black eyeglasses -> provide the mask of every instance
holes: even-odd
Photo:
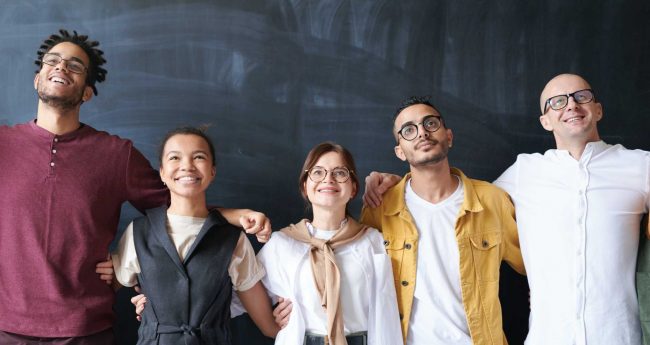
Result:
[[[87,67],[82,63],[76,60],[70,59],[65,59],[60,56],[56,54],[50,53],[46,53],[40,61],[45,64],[52,66],[56,66],[63,61],[65,61],[66,68],[71,72],[78,74],[81,74],[87,71]]]
[[[397,133],[404,139],[408,141],[414,140],[418,135],[418,126],[422,123],[424,129],[428,132],[434,132],[438,130],[442,125],[442,120],[441,116],[437,115],[428,115],[423,118],[421,123],[414,124],[415,123],[408,123],[402,126]]]
[[[589,89],[583,89],[569,94],[553,96],[546,100],[543,113],[544,114],[546,113],[549,107],[554,110],[560,110],[566,107],[568,103],[569,98],[573,97],[574,101],[579,104],[584,104],[593,101],[594,97],[593,90]]]
[[[316,183],[321,182],[326,179],[329,172],[336,182],[340,183],[344,183],[348,181],[353,171],[351,171],[345,167],[339,167],[335,168],[330,171],[320,166],[316,166],[304,171],[308,173],[309,179]]]

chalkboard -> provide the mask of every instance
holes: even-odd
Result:
[[[373,169],[403,174],[408,167],[393,155],[392,114],[400,100],[410,95],[430,95],[456,136],[450,158],[452,163],[474,178],[493,180],[514,161],[518,152],[540,152],[553,147],[553,137],[539,126],[538,94],[550,77],[566,71],[581,74],[590,81],[606,111],[599,130],[605,141],[650,151],[650,102],[650,3],[638,1],[487,1],[465,0],[425,1],[334,0],[328,1],[206,1],[139,0],[75,1],[5,1],[0,4],[0,77],[6,86],[0,97],[0,124],[23,123],[35,117],[37,98],[33,89],[34,55],[41,41],[60,28],[74,29],[100,41],[107,60],[107,82],[98,85],[99,95],[82,106],[81,122],[129,139],[157,166],[156,148],[165,131],[180,125],[211,124],[208,132],[217,144],[217,178],[209,193],[210,204],[257,209],[269,215],[276,229],[305,216],[296,181],[306,152],[320,141],[333,140],[349,148],[355,156],[361,178]],[[520,344],[527,330],[525,279],[506,272],[502,283],[506,327],[511,344]],[[123,296],[117,310],[119,344],[130,344],[134,336],[132,316]],[[124,209],[121,228],[137,214],[131,209]],[[358,214],[361,201],[355,200],[352,210]],[[249,339],[240,343],[256,343]]]

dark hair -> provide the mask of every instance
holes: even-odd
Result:
[[[434,109],[440,116],[442,127],[446,127],[444,120],[441,113],[430,101],[431,97],[429,96],[411,96],[403,100],[402,100],[399,106],[396,110],[393,116],[393,122],[392,131],[394,136],[397,141],[398,139],[398,135],[395,131],[395,122],[400,113],[405,109],[411,106],[420,104],[428,106]]]
[[[105,69],[100,66],[107,62],[103,57],[104,51],[97,49],[99,42],[95,41],[89,41],[87,35],[80,35],[74,30],[72,36],[66,29],[59,29],[59,35],[55,34],[50,35],[41,45],[37,52],[37,59],[34,63],[39,66],[39,70],[35,71],[38,73],[42,67],[42,57],[55,46],[64,42],[70,42],[80,47],[89,56],[89,64],[86,79],[86,85],[91,87],[96,96],[98,93],[94,83],[104,81],[107,73]]]
[[[159,147],[159,161],[161,165],[163,160],[164,148],[169,139],[176,135],[195,135],[200,137],[205,140],[209,147],[213,167],[216,165],[215,160],[215,150],[212,141],[205,132],[207,129],[207,125],[197,127],[180,127],[167,132]]]
[[[356,166],[351,153],[347,149],[340,145],[333,142],[328,141],[319,144],[312,148],[308,154],[303,165],[299,178],[299,189],[304,200],[310,205],[305,188],[305,183],[308,177],[308,170],[315,166],[316,162],[326,153],[333,152],[340,154],[345,165],[350,171],[350,179],[355,188],[355,194],[351,196],[354,198],[359,190],[359,181],[356,172]],[[349,213],[346,207],[346,214],[350,214]]]

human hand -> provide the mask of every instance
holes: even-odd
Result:
[[[365,189],[363,197],[363,201],[365,205],[373,208],[381,206],[383,194],[389,189],[399,182],[402,178],[397,175],[372,171],[365,179]]]
[[[136,318],[139,321],[141,321],[141,316],[144,310],[147,300],[145,295],[143,294],[138,294],[130,299],[131,303],[135,306]],[[135,286],[134,288],[136,292],[140,293],[141,291],[139,287]]]
[[[263,213],[250,210],[246,213],[241,215],[239,219],[240,224],[247,234],[255,234],[258,242],[262,243],[266,243],[269,239],[271,235],[272,231],[270,220]]]
[[[279,297],[277,306],[273,309],[273,315],[276,323],[282,330],[288,324],[290,316],[292,309],[292,304],[290,300],[280,297]]]

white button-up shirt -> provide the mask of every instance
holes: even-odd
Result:
[[[566,150],[550,150],[543,154],[521,154],[515,163],[496,180],[495,184],[506,190],[512,197],[515,205],[521,248],[531,292],[530,330],[525,345],[591,345],[595,344],[612,345],[641,344],[641,332],[635,286],[635,271],[641,219],[650,206],[650,153],[639,150],[628,150],[620,145],[613,146],[600,141],[587,144],[580,160],[573,159]]]

